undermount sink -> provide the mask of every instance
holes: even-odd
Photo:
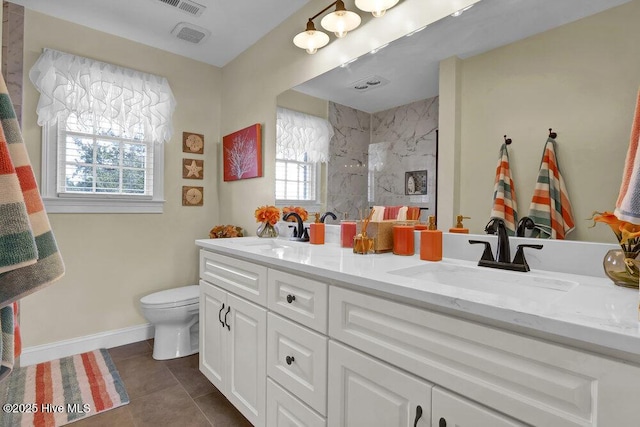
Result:
[[[253,249],[258,250],[264,250],[281,249],[291,247],[288,241],[284,241],[280,239],[270,238],[265,238],[248,237],[244,238],[233,239],[233,243],[245,248]]]
[[[549,277],[543,271],[539,274],[531,272],[525,273],[508,271],[483,267],[468,266],[438,262],[397,270],[389,271],[389,274],[466,289],[539,303],[549,303],[558,299],[577,286],[577,282]]]

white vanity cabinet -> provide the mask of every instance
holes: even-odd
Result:
[[[531,425],[561,427],[640,426],[640,366],[623,359],[589,352],[568,342],[564,345],[464,318],[431,310],[393,294],[380,294],[384,290],[368,291],[363,281],[351,284],[353,275],[343,274],[327,283],[320,266],[300,276],[294,273],[298,264],[280,261],[272,263],[264,256],[256,263],[250,262],[251,254],[237,259],[213,249],[200,251],[200,369],[254,425],[274,427],[402,427],[409,426],[510,427]]]
[[[237,264],[233,259],[209,253],[201,254],[201,277],[212,280],[200,280],[200,348],[199,365],[202,372],[254,426],[265,426],[266,384],[266,340],[267,310],[224,289],[246,289],[246,282],[254,283],[266,277],[266,268],[251,264]],[[203,269],[223,271],[225,280],[219,280],[211,275],[202,274]],[[254,298],[260,298],[259,292],[252,292]],[[236,276],[241,280],[234,282]],[[255,281],[250,277],[258,277]]]

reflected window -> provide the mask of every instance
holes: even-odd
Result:
[[[328,160],[328,151],[329,141],[333,135],[333,129],[326,119],[279,107],[277,108],[276,133],[275,196],[276,204],[318,205],[320,196],[320,165]]]

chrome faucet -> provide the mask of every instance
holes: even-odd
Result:
[[[290,238],[290,240],[301,241],[305,242],[310,240],[308,234],[305,229],[303,221],[299,214],[294,212],[289,212],[282,217],[283,221],[287,221],[290,217],[294,217],[297,221],[297,230],[294,230],[294,236]]]

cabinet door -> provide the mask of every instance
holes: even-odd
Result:
[[[267,427],[326,427],[326,423],[325,419],[316,413],[269,378],[267,380]]]
[[[226,364],[226,350],[227,329],[223,327],[223,319],[228,306],[226,302],[226,292],[204,281],[200,281],[199,340],[199,366],[200,370],[220,391],[224,391],[225,374]]]
[[[226,322],[229,326],[228,347],[227,351],[228,363],[228,379],[226,396],[233,405],[255,426],[263,426],[265,422],[266,376],[266,309],[228,293],[227,300],[231,310]]]
[[[328,425],[343,427],[390,427],[426,427],[430,425],[431,417],[431,391],[432,385],[423,380],[419,379],[357,351],[330,340],[329,347],[329,388],[331,392],[328,397]]]
[[[519,423],[478,404],[474,403],[454,394],[435,386],[432,391],[432,426],[437,427],[522,427],[526,424]]]

